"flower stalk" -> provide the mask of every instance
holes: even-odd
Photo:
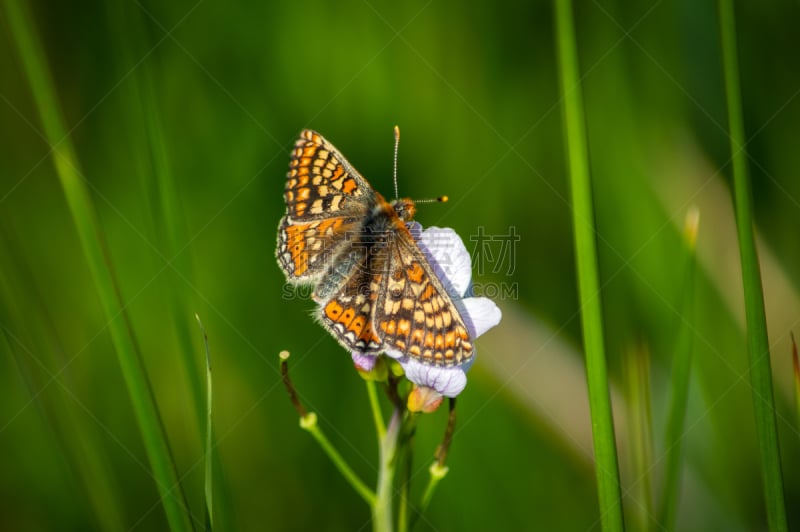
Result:
[[[380,444],[378,483],[375,502],[372,506],[373,530],[377,532],[389,532],[393,531],[392,503],[393,483],[397,461],[398,441],[402,424],[402,414],[399,409],[395,409]]]
[[[374,422],[379,442],[382,441],[386,433],[386,428],[376,390],[375,382],[370,380],[366,382],[367,390]]]
[[[281,351],[280,356],[280,365],[282,380],[289,394],[292,403],[300,417],[300,427],[309,432],[328,456],[345,479],[354,489],[369,505],[374,506],[376,502],[376,495],[357,475],[325,435],[319,425],[316,413],[307,411],[300,401],[295,388],[289,376],[288,367],[288,360],[290,355],[288,351]]]

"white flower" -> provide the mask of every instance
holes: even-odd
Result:
[[[438,278],[439,278],[464,321],[472,341],[489,329],[499,324],[501,317],[501,311],[490,299],[483,297],[472,297],[468,295],[471,283],[471,258],[460,237],[450,228],[429,227],[423,231],[421,225],[412,221],[408,227]],[[405,372],[406,378],[419,386],[430,388],[443,396],[454,397],[463,391],[467,381],[466,373],[476,356],[461,366],[443,367],[427,365],[412,357],[405,356],[399,351],[387,349],[385,354],[398,360]],[[361,367],[367,366],[364,353],[353,352],[353,360]]]

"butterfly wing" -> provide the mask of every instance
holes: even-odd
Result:
[[[383,279],[379,298],[376,302],[373,320],[376,331],[382,337],[384,349],[397,351],[432,366],[459,366],[473,359],[474,350],[468,331],[460,312],[423,253],[401,220],[397,220],[397,228],[389,242],[387,255],[386,274]]]
[[[325,219],[335,216],[357,217],[366,214],[374,203],[375,192],[366,181],[352,166],[333,145],[316,132],[309,130],[303,130],[295,144],[290,163],[284,194],[288,217],[293,221],[305,221]]]
[[[293,222],[289,216],[285,216],[280,220],[278,235],[277,260],[290,282],[301,283],[317,282],[326,272],[332,262],[340,253],[347,236],[357,230],[360,222],[354,217],[335,217],[305,222]]]
[[[376,253],[377,245],[362,240],[339,258],[337,264],[319,284],[315,292],[315,299],[321,302],[318,318],[324,327],[348,350],[366,353],[377,353],[383,350],[382,341],[373,328],[373,317],[376,301],[380,293],[382,280],[384,276],[386,259],[385,254]]]
[[[345,248],[348,235],[357,230],[376,201],[376,194],[366,181],[341,154],[337,149],[319,134],[310,130],[303,130],[295,144],[292,155],[284,193],[286,213],[279,223],[276,256],[289,281],[298,283],[318,281],[325,273],[329,265]]]

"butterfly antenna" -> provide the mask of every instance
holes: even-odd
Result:
[[[415,200],[414,202],[415,204],[432,203],[439,202],[443,203],[449,201],[449,197],[445,195],[435,198],[426,199],[420,200]]]
[[[393,174],[395,193],[395,199],[399,199],[398,188],[397,173],[398,151],[399,146],[400,134],[399,126],[395,125],[394,130],[395,143],[394,152],[394,169]]]

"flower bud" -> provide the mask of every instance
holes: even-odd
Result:
[[[415,412],[432,413],[438,409],[443,399],[443,395],[432,388],[425,386],[415,386],[408,397],[407,405],[410,412]]]

